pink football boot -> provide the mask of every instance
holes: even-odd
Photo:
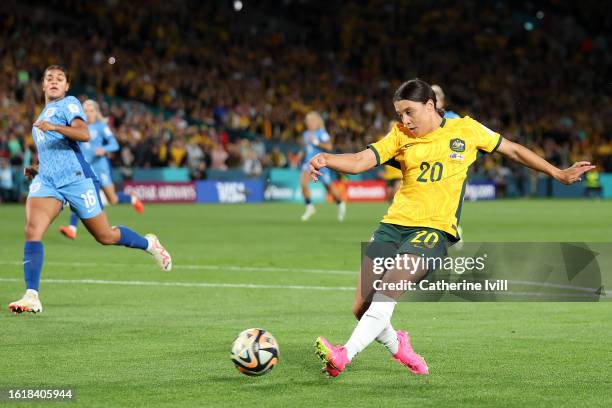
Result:
[[[393,356],[396,361],[405,366],[414,374],[423,375],[428,374],[428,367],[423,357],[416,353],[411,346],[409,336],[405,331],[397,331],[397,335],[399,344],[398,352]]]

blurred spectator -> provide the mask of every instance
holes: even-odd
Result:
[[[215,144],[211,152],[211,168],[218,170],[227,170],[228,167],[225,163],[229,155],[220,143],[215,143]]]
[[[280,149],[279,146],[275,146],[272,150],[272,151],[268,157],[267,161],[269,166],[274,167],[278,167],[282,168],[287,166],[287,159]]]
[[[600,174],[597,168],[589,172],[584,175],[585,183],[584,181],[585,189],[585,196],[592,198],[602,198],[602,190],[600,180]]]
[[[184,138],[180,138],[172,142],[169,154],[168,166],[173,167],[181,167],[185,162],[187,157],[187,151],[185,145]]]
[[[609,90],[609,68],[612,64],[610,13],[597,13],[597,4],[551,0],[504,2],[464,2],[419,0],[400,2],[370,0],[338,6],[339,2],[251,2],[248,12],[235,13],[228,2],[213,2],[149,0],[146,7],[134,2],[86,2],[75,0],[44,2],[27,0],[0,3],[0,29],[3,41],[0,51],[0,153],[15,165],[30,159],[29,135],[34,118],[41,108],[40,74],[47,64],[61,61],[72,73],[71,89],[79,95],[96,96],[116,133],[122,149],[113,161],[129,177],[132,167],[185,166],[202,176],[206,168],[245,167],[247,155],[241,153],[242,140],[260,134],[250,143],[260,163],[298,168],[300,157],[289,149],[303,132],[303,115],[313,109],[324,113],[327,128],[339,153],[360,150],[385,130],[386,119],[395,116],[391,102],[393,91],[402,81],[417,76],[442,85],[454,110],[463,115],[468,114],[515,141],[543,148],[543,156],[561,166],[586,156],[602,166],[602,171],[612,171],[612,105]],[[204,152],[210,152],[210,167],[188,156],[192,137]],[[480,164],[477,170],[487,174],[496,166],[512,167],[504,158]],[[285,144],[280,151],[266,152],[266,145]],[[464,61],[487,61],[476,65]]]
[[[253,177],[257,177],[262,174],[263,169],[262,164],[258,157],[254,149],[250,149],[245,152],[245,156],[243,158],[243,170],[248,176]]]
[[[507,194],[508,180],[512,173],[508,167],[501,165],[503,166],[497,166],[492,169],[492,173],[491,175],[496,187],[496,198],[505,198]]]
[[[204,179],[206,175],[206,169],[205,154],[199,144],[195,143],[195,139],[186,145],[186,163],[190,173],[192,180]]]
[[[9,163],[8,159],[4,158],[0,158],[0,202],[15,201],[15,196],[13,178],[13,173]]]

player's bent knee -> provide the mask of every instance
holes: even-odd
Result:
[[[44,230],[35,224],[33,223],[26,223],[26,225],[24,229],[25,237],[27,241],[32,241],[41,240]]]

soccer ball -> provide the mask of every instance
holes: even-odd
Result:
[[[241,373],[251,376],[257,376],[262,375],[270,371],[273,367],[277,365],[279,357],[279,348],[276,339],[267,330],[256,328],[253,328],[242,331],[234,341],[231,352],[231,359],[235,366]]]

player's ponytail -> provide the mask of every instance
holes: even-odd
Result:
[[[405,82],[399,86],[394,95],[393,101],[396,102],[402,100],[408,100],[425,104],[430,100],[432,100],[435,108],[437,102],[437,98],[435,93],[431,86],[426,82],[417,78]],[[436,108],[436,112],[443,118],[445,111],[442,109]]]

